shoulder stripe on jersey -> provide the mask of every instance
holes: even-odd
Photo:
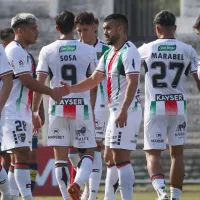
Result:
[[[41,74],[39,73],[44,74],[50,75],[49,74],[49,72],[43,71],[36,71],[36,74]]]
[[[33,74],[29,71],[25,71],[17,74],[14,75],[17,76],[18,76],[26,74]]]
[[[126,73],[126,75],[133,74],[139,74],[141,72],[130,72]]]
[[[105,72],[98,70],[95,71],[105,74]]]
[[[130,46],[128,42],[127,41],[126,44],[129,48]]]
[[[148,71],[148,67],[146,61],[142,61],[144,62],[142,63],[144,67],[145,71],[145,75]]]
[[[2,77],[9,74],[13,73],[13,70],[11,70],[6,72],[5,72],[1,74],[0,73],[0,77]]]

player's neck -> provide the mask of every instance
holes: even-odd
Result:
[[[86,44],[90,45],[95,46],[98,40],[96,37],[93,38]]]
[[[113,48],[114,47],[116,51],[120,50],[123,45],[127,42],[127,37],[124,37],[115,42],[115,44],[113,44]]]
[[[72,32],[71,33],[65,34],[60,34],[60,40],[73,40],[74,38],[74,36]]]
[[[160,35],[159,39],[174,39],[176,37],[172,34],[162,34],[164,35]]]
[[[30,45],[26,43],[24,39],[21,38],[16,35],[14,39],[16,42],[20,44],[23,48],[26,48]]]

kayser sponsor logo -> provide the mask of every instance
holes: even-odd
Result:
[[[155,100],[158,101],[184,101],[183,95],[181,94],[167,94],[169,95],[156,94],[155,96]]]

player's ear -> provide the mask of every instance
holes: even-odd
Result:
[[[176,31],[177,27],[178,26],[174,25],[174,31]]]
[[[60,30],[59,26],[56,25],[56,31],[59,32],[60,32]]]

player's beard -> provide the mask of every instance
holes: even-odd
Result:
[[[119,38],[119,36],[113,36],[105,39],[107,40],[106,41],[108,45],[114,45]]]

